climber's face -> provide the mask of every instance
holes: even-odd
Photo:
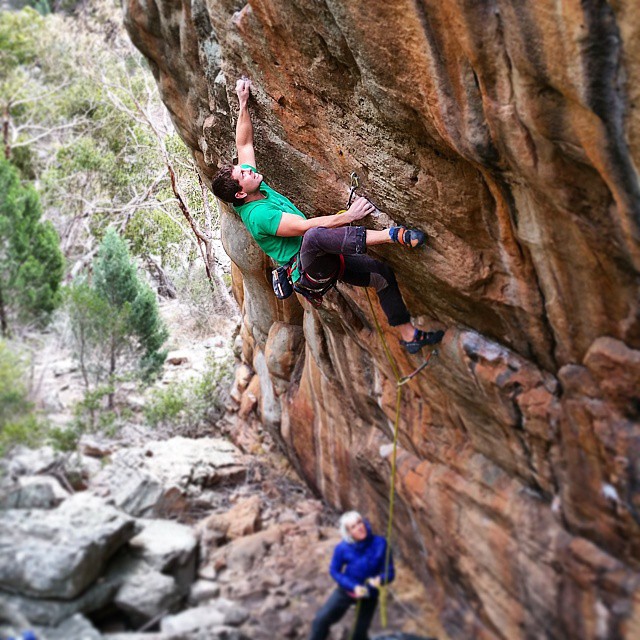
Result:
[[[236,197],[241,198],[251,195],[259,191],[259,187],[263,179],[262,175],[250,169],[239,167],[241,166],[235,165],[232,171],[232,177],[240,184],[241,190],[236,195]]]
[[[348,526],[347,529],[348,532],[355,542],[363,541],[367,536],[367,530],[364,521],[360,518]]]

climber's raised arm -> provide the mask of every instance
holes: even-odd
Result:
[[[239,112],[236,127],[236,144],[238,155],[238,165],[247,164],[256,167],[253,141],[253,128],[250,115],[247,104],[250,94],[251,80],[245,77],[241,77],[236,84],[236,91],[239,101]]]

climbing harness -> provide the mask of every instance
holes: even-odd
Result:
[[[272,270],[272,285],[274,293],[278,299],[285,299],[291,296],[294,291],[301,294],[315,305],[337,282],[343,275],[345,268],[344,256],[339,254],[339,262],[337,271],[325,278],[315,278],[302,269],[299,253],[286,264],[278,266]],[[299,274],[298,279],[294,282],[291,276],[296,269]]]
[[[423,362],[413,371],[409,375],[401,376],[400,370],[392,354],[377,317],[368,288],[365,291],[376,329],[382,343],[384,351],[396,381],[396,397],[391,460],[391,474],[389,494],[389,511],[386,535],[386,549],[382,583],[379,588],[380,596],[380,612],[382,627],[386,628],[388,623],[387,610],[387,584],[391,555],[391,544],[395,503],[395,490],[397,470],[397,448],[399,432],[399,423],[403,386],[415,377],[427,367],[433,357],[438,355],[438,349],[433,349],[428,352]],[[350,177],[351,187],[347,208],[349,207],[359,183],[357,174],[353,172]],[[360,610],[360,601],[357,602],[355,620],[350,640],[353,640]]]
[[[323,296],[327,294],[330,289],[336,286],[337,282],[344,274],[345,266],[344,256],[338,253],[339,263],[337,271],[330,276],[323,278],[314,278],[304,271],[298,254],[296,264],[300,277],[293,285],[293,290],[300,294],[308,300],[317,308],[321,306]]]

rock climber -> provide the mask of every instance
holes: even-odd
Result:
[[[339,525],[342,541],[335,548],[330,566],[330,573],[338,586],[317,614],[313,622],[309,640],[324,640],[329,636],[330,627],[341,619],[352,605],[358,603],[356,620],[352,640],[367,640],[367,633],[373,619],[378,600],[380,586],[394,580],[394,565],[391,557],[385,576],[385,560],[387,545],[385,537],[373,535],[369,524],[357,511],[350,511],[341,516]]]
[[[374,205],[363,197],[357,197],[344,214],[315,217],[308,219],[291,201],[267,185],[256,168],[252,123],[248,107],[251,83],[246,77],[236,82],[236,91],[239,101],[239,113],[236,127],[237,165],[221,167],[212,181],[213,191],[218,198],[232,205],[262,250],[278,264],[288,266],[295,291],[303,295],[316,307],[322,303],[322,295],[338,281],[361,287],[375,287],[382,308],[390,325],[399,331],[401,343],[409,353],[417,353],[423,346],[439,343],[444,335],[443,331],[424,331],[412,326],[410,316],[399,290],[393,270],[387,265],[364,254],[370,246],[395,242],[411,250],[425,244],[425,235],[420,231],[399,226],[383,230],[370,230],[362,226],[348,226],[376,211]]]

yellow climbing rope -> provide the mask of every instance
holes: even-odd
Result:
[[[377,317],[368,289],[365,290],[375,326],[382,343],[386,356],[396,380],[396,399],[391,462],[391,476],[389,494],[389,511],[386,538],[386,550],[383,577],[387,581],[391,555],[391,543],[395,502],[395,496],[397,449],[399,429],[399,422],[402,394],[402,387],[427,366],[432,356],[438,354],[437,350],[430,351],[422,364],[410,374],[402,377],[398,366],[393,357]],[[381,621],[383,628],[387,628],[387,585],[383,583],[380,587],[380,609]]]
[[[430,351],[421,365],[407,376],[401,376],[399,368],[392,355],[383,331],[378,320],[368,288],[365,291],[377,332],[381,340],[385,354],[396,380],[396,399],[391,462],[391,474],[389,494],[389,512],[386,536],[386,549],[383,576],[385,583],[380,585],[380,612],[382,627],[386,628],[388,623],[387,608],[387,581],[391,555],[391,543],[395,502],[396,467],[400,412],[402,395],[402,387],[426,367],[433,355],[437,355],[437,350]],[[347,208],[349,207],[356,189],[359,185],[357,174],[352,173],[350,177],[351,181],[351,189]],[[360,600],[357,601],[354,625],[349,639],[352,640],[355,632],[360,611]]]
[[[366,289],[366,294],[377,331],[380,337],[386,355],[396,380],[396,404],[393,431],[393,444],[391,462],[391,475],[389,495],[389,511],[386,538],[386,550],[383,576],[384,582],[380,587],[380,609],[381,621],[383,628],[387,627],[387,581],[391,554],[391,542],[395,501],[396,459],[402,389],[402,384],[399,369],[392,355],[381,327],[378,321],[368,289]]]

